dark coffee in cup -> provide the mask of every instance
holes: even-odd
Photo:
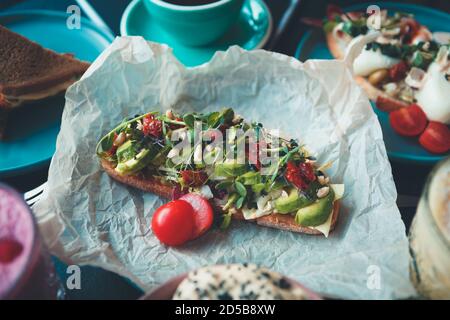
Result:
[[[212,3],[219,1],[220,0],[162,0],[165,2],[177,5],[188,6],[195,6],[204,5]]]
[[[236,21],[239,17],[243,4],[245,0],[146,0],[142,0],[144,3],[151,17],[169,36],[184,45],[191,46],[201,46],[211,43],[221,37]]]

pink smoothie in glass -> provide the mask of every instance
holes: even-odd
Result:
[[[58,293],[59,285],[49,256],[42,244],[33,216],[29,208],[18,193],[7,187],[0,184],[0,299],[55,299]]]

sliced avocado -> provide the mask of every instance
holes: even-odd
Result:
[[[303,226],[317,226],[323,224],[328,218],[331,213],[333,208],[334,196],[334,191],[330,187],[328,195],[322,198],[315,201],[314,203],[307,206],[299,209],[296,214],[295,219],[296,223]]]
[[[134,157],[124,162],[119,162],[115,170],[119,173],[123,175],[128,175],[133,174],[139,171],[148,165],[152,160],[155,154],[151,152],[150,149],[143,149]]]
[[[116,153],[118,162],[124,162],[131,159],[136,156],[136,150],[135,145],[132,140],[129,140],[124,143],[118,148]]]
[[[167,155],[171,149],[171,146],[167,145],[166,145],[161,149],[159,151],[151,161],[152,165],[157,166],[159,166],[165,163],[167,156]]]
[[[293,188],[289,193],[288,197],[280,198],[276,199],[274,204],[276,209],[278,213],[284,214],[294,212],[303,207],[308,206],[311,202],[312,201],[308,199],[297,191],[297,189]]]
[[[235,162],[228,163],[224,162],[225,163],[217,163],[215,166],[214,172],[215,176],[226,177],[236,177],[241,175],[245,173],[246,171],[246,165],[244,164],[239,164]]]
[[[254,185],[260,183],[261,183],[261,176],[259,172],[250,171],[238,177],[238,180],[244,184],[245,185]]]

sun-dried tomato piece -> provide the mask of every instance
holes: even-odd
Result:
[[[158,138],[161,136],[162,132],[162,122],[154,117],[154,115],[148,115],[143,118],[143,131],[144,135],[151,135]]]
[[[192,170],[181,170],[180,173],[183,180],[184,185],[194,187],[201,186],[205,184],[208,179],[208,174],[207,176],[206,172],[200,170],[196,171]]]

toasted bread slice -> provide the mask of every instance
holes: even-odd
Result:
[[[39,45],[18,34],[11,31],[4,27],[0,26],[0,71],[0,94],[4,96],[2,100],[7,101],[12,97],[14,101],[23,97],[32,99],[37,94],[39,99],[56,94],[64,90],[84,73],[89,66],[89,63],[80,61],[74,58],[69,54],[59,54],[50,50],[46,49]]]
[[[387,94],[382,90],[374,86],[365,78],[361,76],[355,76],[355,80],[363,89],[366,93],[369,99],[375,102],[377,107],[378,108],[383,111],[390,112],[408,106],[406,102],[392,97]],[[343,59],[345,55],[341,48],[338,44],[335,38],[331,32],[326,34],[327,45],[330,51],[334,58],[339,59]]]
[[[124,176],[116,172],[112,163],[104,159],[101,160],[101,165],[108,175],[114,179],[125,184],[157,195],[167,199],[171,199],[173,194],[174,186],[166,185],[162,184],[159,180],[141,175],[134,175]],[[321,235],[322,233],[316,229],[299,225],[296,223],[294,217],[290,215],[278,214],[271,214],[252,220],[246,220],[252,222],[257,223],[258,225],[294,232],[315,235]],[[332,231],[336,224],[339,213],[339,201],[335,201],[332,216],[330,231]],[[241,211],[239,210],[231,216],[237,220],[245,220],[243,215]]]
[[[70,54],[60,54],[44,48],[36,43],[29,40],[24,37],[5,28],[0,25],[0,112],[0,140],[5,139],[8,113],[6,113],[16,108],[33,101],[39,101],[63,92],[80,77],[89,68],[89,63],[80,61],[76,59]]]
[[[259,225],[293,232],[309,234],[314,235],[322,235],[322,233],[314,228],[298,225],[295,221],[294,216],[287,214],[279,214],[274,213],[252,220],[246,220],[247,221],[254,222]],[[339,200],[334,202],[330,230],[331,231],[333,230],[336,224],[339,213],[340,205]],[[240,220],[245,220],[241,211],[239,211],[235,214],[233,214],[233,218]]]
[[[169,185],[165,185],[156,179],[142,175],[122,175],[118,173],[112,163],[102,158],[101,164],[106,173],[114,179],[125,184],[144,191],[152,193],[167,199],[171,199],[174,188],[174,186]]]

